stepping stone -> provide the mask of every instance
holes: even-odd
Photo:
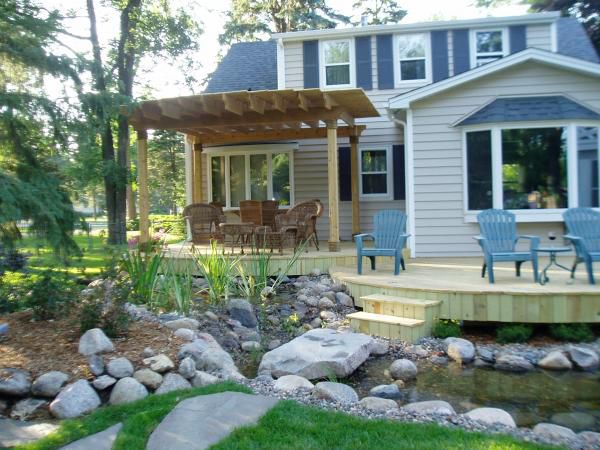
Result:
[[[150,436],[146,450],[196,450],[205,449],[226,437],[236,428],[256,424],[260,418],[277,403],[278,399],[236,392],[227,392],[211,395],[202,395],[182,401],[167,415]]]
[[[35,422],[25,422],[7,419],[0,419],[0,448],[8,448],[19,445],[24,444],[40,439],[53,432],[58,428],[58,425],[53,423]]]
[[[101,432],[94,434],[73,442],[65,446],[60,448],[60,450],[111,450],[119,432],[122,427],[122,423],[118,423]]]

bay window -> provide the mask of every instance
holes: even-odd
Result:
[[[354,83],[354,72],[352,68],[354,65],[354,50],[353,41],[349,39],[342,40],[322,41],[320,46],[321,50],[321,77],[325,87],[351,87]]]

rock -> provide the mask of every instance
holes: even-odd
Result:
[[[543,369],[552,370],[569,370],[572,368],[572,364],[566,356],[560,351],[553,351],[548,354],[540,360],[538,361],[537,365]]]
[[[102,375],[105,369],[104,360],[102,356],[95,354],[88,356],[88,363],[90,371],[93,375],[98,376]]]
[[[483,422],[488,424],[499,423],[508,427],[512,428],[516,428],[517,426],[514,420],[510,414],[502,409],[496,408],[483,407],[474,409],[466,413],[465,416],[478,421]]]
[[[480,359],[486,362],[491,364],[495,363],[495,356],[493,352],[489,350],[480,348],[477,348],[477,353]]]
[[[173,369],[175,366],[173,362],[167,355],[163,354],[158,355],[144,359],[143,362],[145,365],[149,365],[151,370],[159,373],[163,373]]]
[[[114,387],[111,392],[109,403],[114,405],[130,403],[147,397],[148,392],[145,386],[132,377],[126,377],[119,380]]]
[[[192,386],[197,387],[201,387],[217,383],[219,382],[219,378],[206,372],[200,371],[196,371],[194,376],[191,380]]]
[[[273,350],[281,345],[281,341],[278,339],[272,339],[274,340],[270,340],[267,346],[268,351],[269,350]]]
[[[60,448],[60,450],[111,450],[118,435],[118,434],[122,427],[122,423],[118,423],[102,431],[85,437]]]
[[[447,357],[439,356],[435,355],[430,358],[430,362],[433,364],[438,365],[444,365],[448,364],[449,361]]]
[[[266,353],[263,357],[257,372],[267,372],[276,377],[292,374],[302,376],[310,380],[327,377],[333,375],[342,378],[347,377],[368,358],[373,344],[373,338],[367,335],[349,332],[342,333],[334,330],[320,328],[309,331],[272,351]]]
[[[155,356],[155,352],[152,348],[148,347],[146,347],[142,352],[142,357],[144,358],[148,358],[154,356]]]
[[[180,362],[178,371],[180,375],[187,379],[190,379],[194,377],[196,373],[196,369],[194,360],[190,357],[186,357]]]
[[[312,296],[308,296],[306,300],[304,302],[306,305],[313,308],[318,306],[319,300],[317,297]]]
[[[389,343],[385,341],[375,340],[372,345],[370,354],[373,356],[381,356],[386,355],[389,351]]]
[[[600,364],[600,360],[597,354],[592,350],[582,347],[574,346],[570,346],[568,350],[570,357],[574,364],[578,369],[585,370],[592,370],[597,368]]]
[[[336,300],[336,297],[335,292],[331,291],[326,291],[321,293],[321,297],[323,297],[327,298],[333,302],[337,301]],[[327,289],[329,289],[328,286]]]
[[[86,380],[79,380],[66,386],[50,404],[50,412],[56,417],[60,419],[74,418],[90,412],[94,410],[100,406],[101,402],[96,392],[89,384]]]
[[[196,319],[188,318],[181,318],[179,319],[171,320],[164,323],[165,326],[173,330],[177,330],[183,328],[183,329],[196,330],[199,328],[200,324]]]
[[[282,391],[286,392],[293,391],[300,388],[306,388],[310,389],[314,388],[314,384],[305,378],[300,376],[294,375],[285,375],[274,381],[273,388],[278,391]]]
[[[429,351],[428,351],[420,345],[411,345],[405,350],[409,353],[419,358],[425,358],[429,356]]]
[[[353,307],[354,305],[352,297],[343,292],[337,292],[335,295],[336,300],[338,304],[347,307]]]
[[[526,359],[522,356],[510,354],[502,354],[496,358],[496,362],[494,365],[494,369],[512,372],[524,372],[534,370],[534,366]]]
[[[8,323],[1,323],[0,326],[0,338],[4,338],[8,335],[9,329],[10,328]]]
[[[131,362],[127,358],[123,357],[121,357],[114,359],[110,360],[107,366],[107,370],[108,374],[115,378],[131,377],[134,372],[134,368]]]
[[[336,320],[336,315],[334,312],[325,310],[323,311],[321,311],[319,316],[322,321],[330,322]]]
[[[280,324],[280,320],[278,316],[274,315],[268,315],[267,318],[268,322],[273,325],[276,326]]]
[[[399,408],[397,403],[393,400],[377,397],[365,397],[359,402],[362,407],[371,411],[378,412],[385,412],[391,410],[398,410]]]
[[[219,318],[214,312],[210,311],[206,311],[204,314],[204,315],[208,320],[213,321],[215,322],[219,320]]]
[[[175,336],[182,339],[186,341],[193,341],[195,338],[195,333],[193,330],[185,328],[178,328],[174,333]]]
[[[5,415],[7,413],[9,406],[7,401],[5,400],[0,399],[0,417]]]
[[[472,343],[465,339],[453,337],[448,337],[444,341],[445,350],[447,354],[451,359],[460,363],[469,363],[474,360],[475,354],[475,349]]]
[[[114,351],[114,346],[112,342],[105,334],[102,330],[98,328],[87,330],[81,337],[79,343],[79,353],[88,356],[94,354]]]
[[[152,389],[156,389],[162,384],[163,380],[163,376],[160,374],[150,369],[146,368],[135,371],[133,376],[136,380],[148,388]]]
[[[63,386],[69,379],[69,375],[59,371],[52,371],[39,376],[33,383],[31,389],[32,394],[36,396],[47,397],[55,397]]]
[[[242,351],[243,350],[247,352],[256,351],[261,350],[261,346],[259,342],[253,341],[246,341],[241,344]]]
[[[453,407],[448,403],[444,401],[436,400],[432,400],[430,401],[426,401],[411,403],[405,405],[401,408],[408,412],[420,414],[429,414],[450,415],[455,414]]]
[[[416,378],[417,374],[417,368],[415,364],[411,361],[407,359],[399,359],[394,361],[391,365],[389,369],[391,377],[395,379],[406,381]]]
[[[320,276],[322,272],[321,271],[319,268],[315,268],[313,269],[312,269],[309,275],[315,277],[316,277]]]
[[[98,390],[103,390],[115,384],[117,381],[116,379],[108,375],[103,375],[93,380],[92,385]]]
[[[27,420],[38,419],[47,415],[46,407],[48,403],[46,400],[31,398],[27,398],[19,401],[12,408],[10,415],[11,418],[19,420]]]
[[[225,351],[221,347],[217,341],[209,333],[199,333],[197,339],[192,342],[182,346],[177,356],[179,360],[189,356],[194,360],[197,370],[199,370],[218,373],[223,379],[244,379],[243,375],[240,374],[231,356]]]
[[[319,299],[318,304],[319,309],[324,310],[334,309],[335,305],[332,300],[326,297],[323,297]]]
[[[600,433],[598,432],[586,431],[582,431],[577,435],[585,444],[590,446],[592,448],[600,448]]]
[[[10,368],[0,369],[0,394],[11,396],[26,396],[29,392],[32,384],[29,372],[20,369]]]
[[[54,432],[59,428],[59,424],[47,422],[26,422],[9,419],[2,419],[0,422],[0,448],[10,448],[31,443],[48,435]]]
[[[393,383],[401,389],[405,387],[405,382],[402,380],[395,380]]]
[[[263,288],[260,293],[260,297],[263,299],[272,298],[275,294],[276,293],[272,286],[267,286]]]
[[[358,395],[352,387],[341,383],[331,382],[320,382],[315,385],[312,392],[312,396],[319,399],[323,399],[339,403],[355,403],[359,401]]]
[[[228,309],[229,313],[232,319],[237,320],[244,326],[247,327],[252,328],[256,327],[258,323],[254,311],[252,304],[246,300],[239,298],[229,300]]]
[[[373,388],[369,391],[369,396],[382,398],[389,399],[400,398],[401,394],[399,386],[395,384],[389,384],[387,385],[380,385]]]
[[[493,364],[485,361],[482,359],[478,357],[474,359],[473,366],[473,367],[478,368],[488,368],[493,367]]]
[[[322,323],[322,321],[320,317],[315,317],[314,319],[310,321],[309,325],[314,329],[315,328],[320,328]]]
[[[581,431],[588,430],[594,427],[595,423],[595,418],[591,415],[586,413],[580,412],[567,412],[565,413],[559,413],[553,414],[550,420],[551,422],[571,429],[577,431]]]
[[[177,390],[191,388],[191,383],[180,375],[175,373],[169,373],[165,375],[162,383],[155,393],[158,394],[162,394]]]
[[[539,423],[532,429],[533,433],[543,437],[550,441],[565,439],[575,439],[577,435],[570,429],[565,427],[554,424],[548,423]]]

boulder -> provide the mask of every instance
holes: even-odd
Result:
[[[569,370],[572,368],[572,364],[568,358],[560,351],[552,351],[540,360],[538,361],[537,365],[543,369],[552,370]]]
[[[104,360],[102,356],[97,354],[93,354],[88,357],[88,363],[90,371],[93,375],[98,376],[102,375],[105,369]]]
[[[181,318],[179,319],[171,320],[164,323],[165,326],[175,331],[175,330],[182,329],[197,330],[200,326],[199,322],[195,319],[189,318]]]
[[[245,327],[253,328],[257,326],[258,324],[254,310],[252,304],[246,300],[239,298],[231,299],[228,305],[228,310],[230,315],[232,319],[237,320]]]
[[[401,408],[408,412],[420,414],[429,414],[450,415],[455,414],[453,407],[448,403],[444,401],[436,400],[432,400],[430,401],[426,401],[411,403],[405,405]]]
[[[149,365],[151,370],[159,373],[163,373],[168,371],[174,369],[175,366],[173,362],[167,355],[163,354],[158,355],[154,356],[144,359],[143,362],[145,365]]]
[[[86,331],[81,337],[79,343],[79,353],[87,356],[99,353],[110,352],[114,351],[114,346],[112,342],[99,327]]]
[[[319,316],[322,321],[330,322],[336,320],[336,315],[334,312],[326,310],[324,310],[320,312]]]
[[[362,334],[349,332],[343,333],[334,330],[321,328],[309,331],[272,351],[266,353],[263,357],[257,372],[266,372],[276,377],[292,374],[302,376],[310,380],[323,378],[334,375],[343,379],[354,372],[369,356],[374,341],[372,337]]]
[[[33,382],[31,390],[32,394],[36,396],[47,397],[55,397],[63,386],[69,379],[69,375],[59,371],[51,371],[40,376]]]
[[[30,373],[22,369],[10,368],[0,369],[0,394],[10,396],[26,396],[29,392],[32,385]]]
[[[180,375],[187,379],[190,379],[194,377],[196,373],[196,369],[194,360],[190,357],[186,357],[180,362],[178,371]]]
[[[145,368],[136,371],[133,376],[136,380],[148,388],[152,389],[156,389],[162,384],[163,380],[163,376],[160,374],[150,369]]]
[[[257,351],[261,349],[261,346],[259,342],[253,341],[245,341],[247,342],[242,342],[241,346],[242,350],[247,351],[245,352]]]
[[[424,348],[423,346],[419,345],[412,345],[408,347],[407,346],[406,351],[411,354],[418,358],[425,358],[429,356],[429,351]]]
[[[515,372],[525,372],[529,371],[534,370],[534,366],[528,360],[521,356],[512,354],[502,354],[497,357],[494,366],[495,369],[504,371]]]
[[[494,362],[495,364],[495,356],[493,352],[487,349],[479,348],[477,348],[477,353],[480,359],[485,362],[493,364]]]
[[[539,423],[535,425],[532,431],[536,434],[545,438],[550,441],[554,441],[558,439],[574,439],[578,436],[570,429],[559,425],[548,423]]]
[[[267,347],[268,350],[273,350],[281,345],[281,340],[277,339],[273,339],[268,342]]]
[[[278,391],[282,391],[286,392],[293,391],[300,388],[306,388],[310,389],[314,388],[314,384],[305,378],[300,376],[294,375],[285,375],[274,381],[273,388]]]
[[[327,291],[323,292],[322,291],[321,296],[327,298],[333,302],[337,301],[336,300],[336,297],[335,292],[329,290]],[[327,288],[329,289],[329,287]]]
[[[304,302],[306,305],[313,308],[318,306],[319,300],[317,297],[313,296],[308,296]]]
[[[113,388],[108,402],[113,405],[130,403],[147,397],[148,392],[145,386],[132,377],[126,377],[119,380]]]
[[[56,417],[60,419],[74,418],[90,412],[99,407],[101,403],[99,396],[86,380],[79,380],[66,386],[50,404],[50,412]]]
[[[189,381],[184,378],[180,375],[175,373],[169,373],[164,376],[163,382],[160,386],[155,393],[158,394],[162,394],[177,390],[191,388],[192,386]]]
[[[200,371],[196,371],[194,376],[191,380],[192,386],[197,387],[201,387],[217,383],[219,382],[219,378],[206,372]]]
[[[336,292],[335,296],[336,302],[340,305],[347,307],[353,307],[354,305],[352,297],[343,292]]]
[[[32,398],[26,398],[17,402],[13,407],[10,414],[11,418],[24,421],[25,420],[30,420],[44,418],[48,413],[46,407],[48,404],[47,400]]]
[[[360,400],[359,404],[364,408],[374,412],[385,412],[391,410],[398,410],[399,408],[397,403],[393,400],[377,397],[366,397]]]
[[[577,435],[581,440],[582,441],[591,448],[600,448],[600,433],[598,432],[586,431],[582,431]]]
[[[517,426],[512,416],[507,412],[503,410],[498,408],[483,407],[481,408],[477,408],[465,413],[465,416],[475,420],[489,424],[498,423],[506,426],[512,428],[516,428]]]
[[[583,370],[592,370],[598,368],[600,365],[600,360],[597,353],[592,350],[587,348],[576,346],[570,346],[568,351],[571,359],[577,368]]]
[[[381,356],[386,355],[389,351],[389,342],[377,340],[373,342],[373,343],[370,354],[373,356]]]
[[[398,359],[393,362],[389,368],[390,374],[392,378],[401,380],[406,381],[416,378],[418,370],[415,364],[411,361],[407,359]]]
[[[395,384],[389,384],[387,385],[380,385],[373,388],[369,391],[369,396],[373,397],[377,397],[381,398],[390,399],[401,398],[401,392],[399,386]]]
[[[151,348],[146,346],[142,352],[142,357],[144,358],[148,358],[156,355],[155,351]]]
[[[193,330],[185,328],[178,328],[174,333],[175,336],[186,341],[192,342],[195,338],[195,333]]]
[[[209,333],[199,333],[197,339],[190,343],[183,345],[177,355],[178,359],[183,359],[189,356],[194,360],[197,370],[218,373],[223,379],[243,379],[244,377],[239,372],[231,356],[225,351],[221,347],[217,341]]]
[[[567,412],[563,413],[559,413],[553,414],[550,420],[553,423],[566,427],[575,431],[581,431],[588,430],[594,427],[595,423],[595,419],[592,415],[582,412]]]
[[[469,363],[474,360],[475,354],[475,348],[471,342],[465,339],[453,337],[449,337],[444,340],[444,343],[446,354],[453,360],[460,363]]]
[[[449,360],[447,357],[435,355],[430,358],[430,362],[433,364],[438,365],[447,365],[449,361]]]
[[[332,309],[336,306],[335,305],[332,300],[326,297],[323,297],[319,299],[318,304],[319,309],[324,310],[328,310]]]
[[[126,358],[121,357],[110,360],[107,366],[107,370],[108,374],[115,378],[119,378],[118,379],[132,376],[134,372],[134,368],[131,362]]]
[[[219,318],[214,312],[210,311],[206,311],[204,314],[204,315],[208,320],[213,321],[215,322],[219,320]]]
[[[341,383],[331,382],[320,382],[315,385],[312,392],[312,396],[319,399],[323,399],[339,403],[355,403],[359,401],[358,395],[352,387]]]
[[[93,386],[98,390],[103,390],[115,384],[117,381],[116,379],[108,375],[101,375],[101,376],[95,379],[92,383]]]

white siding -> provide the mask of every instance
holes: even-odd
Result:
[[[453,54],[453,35],[452,30],[448,30],[448,52],[449,72],[449,76],[453,76],[454,75]]]
[[[551,24],[543,24],[541,25],[531,25],[527,26],[526,33],[526,37],[527,47],[533,47],[549,51],[552,51]]]
[[[285,80],[286,84],[285,88],[289,88],[300,89],[304,87],[303,74],[303,46],[302,42],[284,43],[285,67]]]

